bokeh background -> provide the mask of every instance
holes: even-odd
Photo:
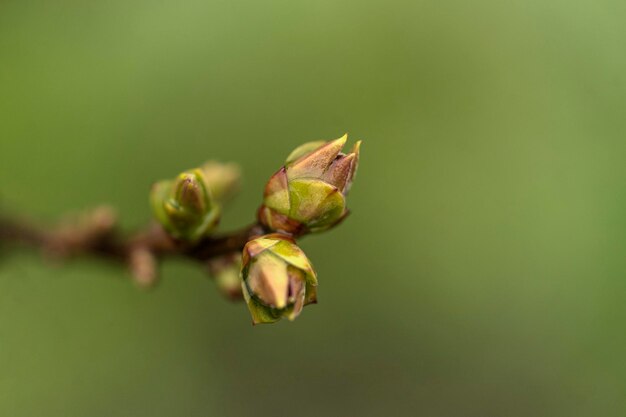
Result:
[[[68,210],[109,203],[116,207],[129,231],[149,221],[147,193],[151,183],[212,158],[239,161],[244,168],[245,188],[223,218],[224,231],[251,221],[265,182],[292,148],[304,141],[336,138],[345,132],[364,141],[361,168],[348,202],[354,213],[339,229],[301,241],[320,275],[320,304],[307,308],[296,322],[252,327],[245,306],[224,301],[199,266],[181,260],[164,263],[161,286],[149,293],[136,290],[121,267],[87,259],[54,268],[26,250],[3,257],[0,267],[0,416],[129,416],[626,416],[626,194],[626,34],[624,2],[603,0],[457,1],[194,1],[2,1],[0,5],[0,197],[4,207],[49,222]]]

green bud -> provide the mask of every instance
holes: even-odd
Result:
[[[232,300],[239,300],[243,297],[242,290],[241,279],[240,275],[242,262],[242,255],[238,252],[209,260],[208,263],[209,272],[213,277],[218,289],[223,295]]]
[[[296,235],[327,230],[342,221],[348,214],[345,197],[349,190],[357,170],[361,141],[357,142],[349,154],[340,153],[347,140],[347,134],[340,138],[329,142],[309,142],[295,149],[289,156],[284,167],[271,177],[266,186],[264,196],[264,203],[258,211],[259,221],[270,229]]]
[[[151,204],[155,217],[168,233],[177,239],[193,242],[206,235],[216,226],[219,220],[220,209],[212,198],[201,171],[197,169],[181,173],[174,181],[162,181],[155,184],[152,189],[150,199]]]
[[[205,184],[210,191],[211,196],[217,201],[221,203],[231,199],[237,192],[240,188],[241,176],[241,171],[238,165],[234,163],[222,163],[215,161],[209,161],[203,165],[200,169],[205,180]]]
[[[310,262],[302,250],[288,237],[278,234],[269,234],[249,241],[244,248],[241,274],[243,294],[251,314],[254,324],[263,323],[273,323],[285,317],[292,321],[299,315],[305,305],[316,302],[317,286],[317,277]]]

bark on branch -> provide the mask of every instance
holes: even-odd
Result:
[[[125,264],[129,267],[138,284],[149,287],[155,280],[158,261],[167,257],[186,257],[205,264],[212,259],[240,251],[251,238],[263,234],[263,228],[256,223],[237,231],[231,233],[206,237],[193,244],[177,241],[172,238],[155,222],[143,229],[131,234],[125,234],[119,228],[114,211],[107,207],[101,207],[92,211],[63,221],[53,227],[46,227],[13,217],[0,215],[0,251],[5,251],[15,247],[28,247],[40,250],[44,256],[60,259],[69,259],[81,256],[89,256],[107,259]]]

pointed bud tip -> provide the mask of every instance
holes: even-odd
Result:
[[[199,184],[197,180],[193,174],[186,172],[179,174],[176,180],[174,188],[174,194],[175,198],[184,198],[188,192],[195,192],[199,189]]]
[[[177,181],[180,182],[190,184],[188,183],[193,183],[197,182],[197,177],[195,172],[189,171],[188,171],[180,173],[177,177]]]
[[[341,145],[341,149],[345,145],[348,139],[348,133],[344,133],[344,135],[339,138],[332,141],[330,141],[334,143],[337,145]]]
[[[332,185],[340,189],[342,193],[343,193],[352,177],[352,173],[355,167],[356,154],[350,153],[351,154],[338,156],[328,169],[323,175],[322,179]]]
[[[340,153],[347,140],[347,133],[345,135],[337,139],[322,143],[322,145],[313,149],[308,150],[308,144],[303,145],[295,150],[290,156],[287,171],[287,175],[289,179],[309,177],[313,178],[320,177],[332,163]],[[298,158],[294,160],[290,159],[294,154],[298,154]],[[302,153],[302,148],[307,148],[307,152]]]
[[[184,172],[178,175],[172,193],[172,198],[176,205],[180,205],[183,209],[190,210],[200,214],[208,210],[212,205],[211,198],[205,186],[201,172],[198,169]]]

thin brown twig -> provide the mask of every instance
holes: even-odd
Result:
[[[149,286],[156,280],[156,266],[159,260],[168,257],[185,257],[204,263],[215,258],[241,251],[247,242],[253,237],[263,234],[263,229],[256,223],[231,233],[213,236],[208,236],[193,244],[177,241],[172,238],[157,224],[153,223],[144,229],[132,234],[124,234],[118,229],[116,216],[110,208],[101,207],[72,220],[52,227],[45,227],[11,217],[0,217],[0,245],[4,251],[10,247],[28,247],[40,250],[44,255],[56,258],[67,259],[83,256],[91,256],[121,262],[128,265],[135,279],[140,285]]]

